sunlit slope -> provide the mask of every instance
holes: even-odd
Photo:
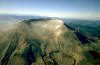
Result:
[[[6,31],[0,35],[0,64],[3,65],[83,65],[90,65],[94,63],[90,62],[94,59],[88,60],[87,56],[84,54],[85,50],[88,50],[88,47],[84,47],[82,46],[86,43],[89,44],[91,41],[88,40],[87,37],[86,37],[80,33],[74,30],[73,30],[62,22],[61,20],[45,19],[29,19],[31,20],[26,20],[19,23],[15,25],[10,29]],[[82,40],[78,38],[83,38],[83,40]],[[83,42],[84,40],[85,42]]]

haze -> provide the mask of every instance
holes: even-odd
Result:
[[[99,8],[100,4],[100,0],[0,0],[0,14],[10,14],[25,15],[37,15],[42,16],[57,17],[72,18],[96,18],[100,17],[100,6]]]

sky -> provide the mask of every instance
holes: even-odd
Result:
[[[92,17],[96,18],[94,17],[100,17],[100,0],[0,0],[0,14],[12,14],[27,15],[35,15],[44,16],[57,17],[72,18],[80,18],[89,17],[94,18]]]

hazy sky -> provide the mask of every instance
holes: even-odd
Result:
[[[100,17],[100,0],[0,0],[0,13],[4,13],[17,14],[33,15],[39,15],[46,16],[61,17],[76,17],[74,18],[81,17]]]

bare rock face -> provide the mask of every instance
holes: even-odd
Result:
[[[85,65],[93,64],[91,62],[85,61],[82,62],[82,60],[87,60],[87,58],[84,54],[83,52],[84,52],[83,48],[80,46],[82,42],[80,40],[76,34],[75,34],[76,32],[65,25],[64,25],[63,21],[59,20],[49,19],[32,19],[28,20],[25,20],[15,25],[10,29],[6,31],[2,36],[1,34],[0,41],[0,64],[3,65],[81,65],[85,62],[86,62]]]

